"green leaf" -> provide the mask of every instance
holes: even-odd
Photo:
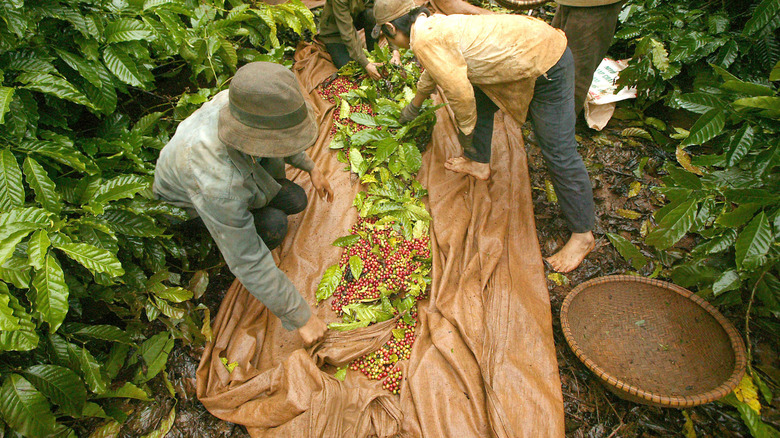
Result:
[[[36,325],[32,322],[32,318],[22,306],[14,295],[8,293],[8,307],[13,311],[13,317],[17,319],[19,328],[12,331],[0,331],[0,351],[28,351],[37,347],[39,340],[36,330]]]
[[[35,193],[36,200],[46,209],[54,213],[58,213],[62,210],[61,195],[57,190],[54,182],[49,178],[48,174],[42,166],[35,160],[28,156],[23,163],[23,167],[27,182]]]
[[[130,345],[133,344],[129,334],[123,330],[113,325],[85,325],[72,332],[71,334],[77,336],[82,336],[94,339]]]
[[[142,438],[163,438],[168,434],[172,427],[175,421],[176,415],[175,405],[171,409],[167,417],[162,421],[157,429],[150,433],[141,437]]]
[[[770,96],[774,95],[774,90],[770,87],[750,82],[747,82],[739,80],[728,80],[723,83],[720,88],[749,96]]]
[[[719,98],[711,94],[700,92],[684,94],[675,98],[673,103],[682,108],[695,113],[702,114],[714,109],[722,109],[726,107],[726,104]]]
[[[721,275],[713,284],[713,293],[715,297],[725,292],[738,289],[741,285],[741,281],[739,276],[736,270],[728,270]]]
[[[358,148],[350,148],[349,154],[349,158],[351,171],[362,177],[366,170],[362,170],[365,168],[365,161]]]
[[[343,273],[339,265],[334,265],[327,268],[317,288],[316,297],[318,302],[327,299],[332,296],[333,293],[341,280]]]
[[[722,402],[730,405],[736,408],[740,414],[741,419],[748,428],[751,435],[755,438],[777,438],[780,434],[776,429],[762,421],[761,415],[757,412],[747,403],[738,400],[733,392],[720,400]]]
[[[347,331],[359,328],[367,327],[370,323],[370,321],[354,321],[356,322],[344,323],[328,323],[328,329],[339,331]]]
[[[29,288],[30,279],[31,279],[30,271],[31,267],[29,266],[28,259],[19,257],[12,257],[0,266],[0,280],[13,284],[16,288],[21,289]]]
[[[402,143],[400,147],[401,152],[406,171],[412,174],[416,174],[419,170],[422,164],[422,157],[419,150],[414,144],[410,143]]]
[[[624,237],[617,234],[607,233],[607,237],[623,258],[630,263],[635,270],[641,270],[647,263],[647,259],[634,244]]]
[[[153,75],[143,66],[137,64],[126,52],[114,45],[109,45],[103,51],[103,58],[108,69],[119,79],[123,82],[133,86],[144,88],[145,84],[153,81]]]
[[[772,81],[776,81],[780,80],[780,61],[778,61],[775,65],[770,73],[769,80]]]
[[[121,175],[101,184],[90,204],[106,204],[112,201],[127,198],[131,198],[141,191],[150,187],[151,183],[148,177],[134,174],[128,174],[126,175]]]
[[[374,163],[382,163],[395,152],[398,148],[399,144],[397,140],[391,137],[378,141],[376,144],[376,151],[374,155]]]
[[[664,169],[680,187],[682,187],[693,190],[698,190],[702,188],[701,182],[698,176],[679,167],[678,167],[670,162],[667,162]]]
[[[351,256],[348,261],[351,273],[354,279],[357,280],[359,279],[363,269],[363,260],[358,256]]]
[[[102,83],[101,77],[98,72],[98,67],[94,64],[77,55],[71,53],[56,47],[54,49],[62,60],[81,75],[85,79],[95,87],[100,87]]]
[[[409,204],[405,204],[405,209],[409,212],[417,219],[430,222],[432,219],[430,215],[427,210],[423,207],[411,203]]]
[[[104,394],[107,390],[107,384],[101,373],[101,366],[90,352],[83,346],[79,358],[80,367],[90,391],[96,394]]]
[[[23,142],[19,145],[20,149],[33,153],[36,153],[52,159],[69,166],[82,172],[87,171],[87,166],[92,164],[88,158],[76,150],[72,149],[72,145],[68,146],[56,142],[33,139],[28,141]]]
[[[121,210],[117,209],[108,211],[99,217],[107,222],[111,229],[121,234],[139,237],[152,237],[160,235],[164,232],[164,229],[158,228],[155,224],[154,219],[145,215],[140,215],[127,210]]]
[[[142,383],[147,381],[154,377],[165,368],[169,355],[174,345],[174,339],[170,337],[169,332],[161,332],[146,340],[139,349],[139,353],[147,366],[146,372],[140,371],[134,380],[134,383]]]
[[[721,133],[725,125],[725,111],[718,109],[712,109],[703,114],[694,124],[690,130],[690,134],[681,144],[681,146],[696,145],[702,144],[712,139]]]
[[[359,124],[371,127],[376,127],[378,126],[374,117],[367,114],[361,113],[353,113],[348,117],[353,121]]]
[[[694,248],[693,254],[699,254],[708,255],[722,252],[732,247],[736,241],[738,233],[733,229],[727,229],[720,235],[715,237],[710,240],[703,243]]]
[[[16,159],[10,150],[6,149],[0,152],[0,211],[7,211],[14,207],[19,207],[23,205],[25,196],[22,181],[22,174]]]
[[[0,125],[5,124],[5,115],[10,109],[11,103],[14,97],[15,89],[10,87],[0,87]]]
[[[752,126],[748,124],[746,124],[730,138],[726,156],[728,166],[734,166],[740,162],[750,149],[753,143],[755,132]]]
[[[774,113],[780,112],[780,97],[771,97],[764,96],[760,97],[751,97],[738,99],[733,102],[733,105],[738,106],[746,107],[769,110]]]
[[[90,270],[93,274],[98,273],[104,273],[116,277],[122,276],[125,273],[120,262],[110,251],[84,243],[67,243],[63,244],[55,244],[54,246],[71,258]]]
[[[95,107],[89,99],[79,89],[62,77],[39,72],[33,73],[24,73],[16,77],[16,80],[24,84],[23,88],[51,95],[90,108],[95,109]]]
[[[19,324],[20,319],[13,314],[13,310],[9,305],[11,298],[8,286],[4,283],[0,283],[0,331],[13,331],[22,328]]]
[[[15,430],[26,437],[47,437],[54,429],[56,420],[44,395],[40,392],[28,381],[18,374],[11,374],[6,376],[0,391],[0,411],[5,422]]]
[[[153,289],[153,293],[159,297],[166,300],[176,303],[180,303],[189,300],[193,298],[193,293],[186,289],[179,287],[171,287],[158,290]]]
[[[750,203],[762,206],[767,205],[774,205],[780,202],[780,194],[771,192],[763,189],[726,189],[723,193],[727,200],[739,204],[746,204]]]
[[[753,218],[755,213],[760,209],[760,205],[756,204],[743,204],[730,211],[721,213],[716,220],[715,223],[724,227],[735,228],[739,227],[746,223]]]
[[[662,250],[669,248],[676,243],[686,234],[693,224],[698,207],[698,199],[690,199],[683,202],[664,216],[657,228],[650,232],[645,239],[646,243]]]
[[[108,23],[105,28],[105,32],[106,42],[110,44],[129,41],[148,39],[152,34],[145,24],[141,21],[129,18],[120,18],[115,21]]]
[[[164,114],[163,112],[155,112],[146,115],[142,117],[136,122],[131,131],[132,133],[140,135],[149,135],[152,131],[153,127],[157,125],[160,119]]]
[[[48,234],[45,230],[37,230],[31,237],[28,243],[28,247],[27,251],[30,264],[32,266],[37,270],[41,269],[43,267],[48,250],[51,243]]]
[[[358,242],[362,238],[358,235],[347,235],[349,236],[344,236],[337,239],[332,243],[333,246],[340,247],[347,247],[352,245]]]
[[[74,372],[67,368],[59,366],[46,364],[32,366],[26,369],[24,373],[28,380],[50,400],[54,403],[60,406],[63,412],[74,417],[79,417],[84,409],[87,394],[84,385],[79,377]]]
[[[142,389],[130,382],[125,382],[123,386],[115,390],[109,390],[97,396],[98,399],[111,398],[128,398],[146,401],[150,401],[151,399],[147,393]]]
[[[753,34],[764,28],[768,24],[777,16],[780,11],[780,1],[776,0],[763,0],[754,10],[751,17],[745,25],[742,32],[744,36],[748,36]]]
[[[762,211],[743,229],[738,238],[735,245],[736,253],[736,262],[739,269],[753,270],[759,267],[763,262],[773,240],[772,232],[765,213]]]
[[[36,229],[41,227],[36,224],[32,224],[27,222],[20,222],[7,225],[0,229],[0,263],[3,264],[12,256],[18,244],[29,234]]]
[[[68,301],[69,290],[64,279],[64,274],[56,258],[52,254],[48,254],[44,264],[41,269],[37,270],[33,278],[33,287],[35,290],[35,309],[40,315],[41,319],[49,324],[52,332],[56,331],[62,323],[68,311]]]
[[[334,379],[335,378],[340,381],[344,381],[346,377],[347,371],[347,367],[342,367],[338,369],[334,375]]]

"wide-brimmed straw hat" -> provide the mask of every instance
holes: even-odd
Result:
[[[218,126],[218,137],[226,145],[250,155],[261,157],[287,157],[305,150],[316,141],[318,133],[316,122],[311,110],[305,100],[293,73],[282,65],[266,62],[255,62],[244,65],[237,71],[229,86],[229,104],[220,110]]]
[[[413,0],[376,0],[373,10],[376,22],[371,34],[374,39],[378,38],[381,31],[381,26],[406,14],[416,7],[416,5]]]

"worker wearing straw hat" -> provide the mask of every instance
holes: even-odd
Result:
[[[190,225],[204,226],[215,240],[228,266],[247,290],[281,320],[284,328],[298,331],[304,342],[310,344],[323,336],[326,325],[312,313],[309,305],[282,271],[277,268],[270,251],[281,243],[287,231],[287,215],[301,212],[308,205],[304,189],[285,178],[285,162],[307,172],[320,198],[332,200],[333,192],[327,179],[305,152],[317,139],[318,127],[293,73],[281,65],[264,62],[254,62],[239,68],[228,90],[222,91],[182,122],[169,142],[161,151],[157,164],[153,189],[158,198],[186,209],[191,215]]]
[[[555,270],[567,272],[577,268],[594,246],[594,205],[591,184],[575,140],[574,79],[572,55],[563,32],[535,18],[515,15],[431,15],[427,9],[416,7],[412,0],[377,0],[374,11],[377,24],[372,33],[375,38],[381,33],[397,46],[412,49],[425,70],[417,84],[418,89],[414,98],[401,113],[401,122],[411,121],[418,113],[423,101],[439,86],[447,99],[456,119],[463,156],[450,158],[445,164],[446,169],[471,175],[484,181],[490,178],[490,162],[494,112],[501,109],[522,124],[529,113],[562,210],[572,234],[565,246],[546,260]]]

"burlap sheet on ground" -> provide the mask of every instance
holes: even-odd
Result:
[[[461,154],[454,125],[446,108],[442,109],[418,179],[429,189],[428,203],[432,218],[433,283],[429,299],[420,303],[417,336],[410,361],[401,363],[406,378],[397,397],[357,372],[350,371],[343,383],[331,376],[335,368],[321,364],[342,365],[389,340],[392,321],[349,332],[329,332],[324,341],[307,351],[296,333],[284,331],[278,319],[271,314],[236,281],[229,290],[213,323],[214,339],[206,348],[197,373],[197,395],[212,415],[245,426],[253,437],[491,437],[563,437],[563,406],[552,334],[550,307],[535,228],[525,154],[519,125],[501,112],[496,115],[491,182],[485,182],[444,170],[444,159]],[[279,265],[310,303],[315,303],[315,291],[324,269],[338,261],[342,249],[331,246],[332,241],[346,234],[357,218],[351,203],[359,187],[328,147],[332,108],[313,88],[335,70],[326,55],[314,45],[302,45],[297,52],[294,71],[318,114],[321,136],[309,153],[328,177],[337,196],[332,205],[316,197],[306,173],[288,171],[288,175],[307,190],[310,202],[305,211],[291,218],[288,236],[276,254]],[[327,323],[338,320],[327,301],[314,309]],[[238,363],[232,373],[220,362]]]

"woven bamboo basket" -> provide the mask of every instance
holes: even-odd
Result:
[[[497,4],[505,8],[510,10],[517,11],[525,10],[537,7],[546,3],[551,0],[494,0]]]
[[[561,324],[566,340],[576,355],[615,394],[629,401],[663,407],[685,408],[715,401],[727,395],[737,386],[745,372],[746,362],[745,348],[740,335],[731,323],[711,305],[695,294],[674,284],[636,276],[619,275],[593,279],[576,287],[565,299],[560,312]]]

